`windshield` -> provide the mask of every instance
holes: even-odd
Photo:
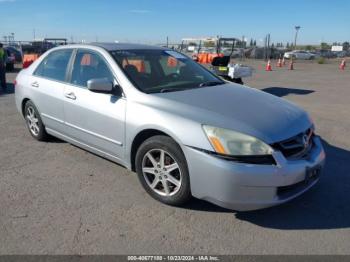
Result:
[[[171,50],[118,50],[110,52],[123,71],[138,89],[146,93],[170,92],[202,87],[224,84],[222,80],[186,56]]]

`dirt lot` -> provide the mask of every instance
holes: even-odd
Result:
[[[237,213],[195,199],[184,208],[168,207],[153,200],[144,192],[134,174],[113,163],[58,140],[42,143],[34,141],[26,130],[23,120],[15,109],[13,87],[6,94],[0,93],[0,246],[0,254],[156,254],[160,253],[183,254],[195,253],[228,254],[350,254],[350,141],[348,137],[350,129],[350,69],[340,72],[336,63],[321,65],[315,63],[297,63],[293,72],[284,68],[265,73],[262,61],[245,61],[256,69],[255,76],[247,80],[246,84],[292,101],[309,111],[315,121],[318,133],[322,136],[328,159],[324,174],[319,184],[300,198],[281,206],[255,212]],[[15,74],[8,74],[9,83],[13,81]]]

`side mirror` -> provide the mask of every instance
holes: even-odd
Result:
[[[94,79],[91,79],[87,81],[87,89],[93,92],[104,93],[111,93],[113,89],[113,83],[106,78],[98,78]]]
[[[121,87],[121,85],[120,87],[117,83],[113,88],[112,93],[112,95],[119,97],[122,97],[123,95],[123,91]]]

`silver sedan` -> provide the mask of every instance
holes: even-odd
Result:
[[[55,48],[44,54],[28,68],[20,72],[15,82],[16,104],[19,112],[23,115],[31,135],[39,141],[46,140],[51,135],[118,163],[136,172],[143,187],[154,198],[169,205],[182,205],[193,196],[235,210],[252,210],[271,206],[289,201],[311,188],[319,179],[325,159],[325,154],[313,123],[307,113],[293,104],[277,97],[247,87],[225,82],[203,67],[182,54],[169,49],[143,45],[127,44],[100,44],[96,45],[71,45]]]

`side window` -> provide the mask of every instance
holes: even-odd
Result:
[[[104,59],[99,55],[93,52],[89,51],[82,50],[78,50],[74,63],[72,73],[71,83],[83,87],[87,87],[87,82],[92,79],[97,79],[106,78],[113,83],[114,77],[107,65]]]
[[[61,50],[55,51],[49,54],[41,63],[37,68],[34,73],[34,75],[55,80],[61,81],[65,81],[66,74],[67,68],[70,58],[72,54],[72,50],[70,49],[64,49],[66,50]]]

